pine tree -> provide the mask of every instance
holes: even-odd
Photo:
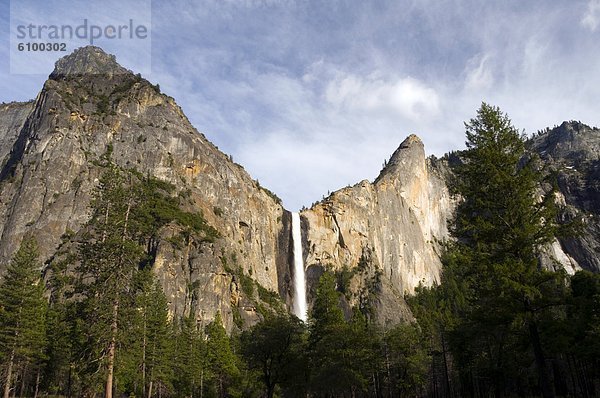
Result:
[[[386,332],[383,343],[384,353],[386,363],[385,367],[387,375],[388,391],[388,395],[411,396],[419,396],[423,385],[425,385],[428,371],[428,364],[429,360],[428,355],[424,348],[421,332],[416,324],[402,324],[394,327]]]
[[[543,396],[553,396],[547,367],[539,335],[538,324],[540,314],[557,302],[555,297],[563,285],[562,274],[548,271],[541,267],[538,260],[538,252],[542,246],[552,241],[557,230],[553,191],[540,196],[538,191],[544,179],[533,157],[526,155],[524,138],[511,123],[510,119],[497,108],[483,103],[476,117],[466,124],[467,149],[463,154],[463,163],[456,170],[456,180],[453,187],[461,199],[450,231],[457,240],[445,257],[445,269],[456,276],[466,287],[465,295],[467,304],[462,309],[462,321],[457,334],[466,343],[463,347],[472,350],[474,355],[488,364],[496,395],[502,395],[511,376],[506,372],[514,366],[511,349],[515,347],[519,335],[526,334],[532,347]]]
[[[25,238],[12,260],[0,285],[0,356],[5,364],[4,392],[3,397],[8,398],[16,375],[20,370],[21,384],[21,395],[25,394],[23,388],[29,380],[32,371],[36,373],[35,388],[37,393],[41,368],[45,359],[44,350],[46,343],[45,335],[47,304],[43,296],[44,290],[38,257],[37,244],[33,238]]]
[[[261,372],[263,382],[265,386],[265,394],[267,398],[273,398],[277,386],[283,386],[292,384],[295,378],[295,373],[303,358],[303,334],[304,330],[303,325],[298,318],[285,315],[279,315],[267,319],[257,324],[251,329],[242,333],[241,342],[242,353],[252,369],[256,369]]]
[[[340,306],[340,294],[336,289],[335,277],[332,273],[326,272],[320,278],[309,324],[310,334],[309,338],[310,372],[311,388],[318,394],[341,395],[349,393],[354,395],[358,391],[364,391],[367,387],[370,370],[364,368],[365,363],[376,367],[374,359],[371,355],[373,351],[366,323],[360,311],[355,311],[355,317],[352,322],[346,322],[343,311]]]
[[[172,329],[168,320],[167,300],[160,285],[150,270],[144,270],[137,273],[134,280],[135,297],[132,304],[132,311],[128,311],[129,325],[122,351],[119,353],[123,364],[120,378],[124,384],[128,384],[129,390],[144,397],[151,397],[158,383],[169,388],[172,377],[170,335]]]
[[[563,354],[566,358],[567,366],[572,381],[572,396],[597,396],[600,374],[600,275],[587,271],[580,271],[571,277],[571,293],[566,318],[562,327],[557,330],[553,330],[554,341],[559,353]]]
[[[218,393],[220,397],[225,397],[227,392],[227,385],[240,375],[237,363],[237,359],[231,347],[230,341],[222,322],[220,312],[217,312],[214,320],[206,326],[206,330],[207,342],[207,357],[211,372],[216,380]]]
[[[175,389],[178,393],[191,397],[202,395],[205,388],[205,381],[210,378],[208,366],[207,349],[207,345],[204,339],[204,333],[203,328],[198,326],[193,316],[187,316],[179,320],[173,333],[175,337],[172,362],[174,365],[174,374],[173,381]]]
[[[120,320],[127,320],[119,314],[125,307],[121,305],[131,298],[131,282],[142,258],[143,252],[138,243],[136,225],[130,221],[140,198],[132,184],[127,185],[122,172],[114,166],[109,166],[107,172],[102,176],[92,204],[92,217],[88,225],[90,233],[80,249],[80,263],[78,270],[80,277],[79,293],[84,296],[84,315],[89,338],[88,345],[93,348],[89,362],[105,367],[105,398],[112,398],[119,331],[123,329]]]
[[[72,295],[72,285],[73,277],[68,271],[76,260],[77,256],[61,248],[57,254],[65,256],[52,262],[49,266],[47,288],[50,292],[49,304],[47,320],[47,339],[48,343],[47,350],[48,357],[44,381],[44,387],[50,394],[71,396],[73,389],[74,370],[76,366],[76,343],[79,339],[75,332],[76,307],[72,301],[66,299]]]

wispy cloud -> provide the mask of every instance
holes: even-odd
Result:
[[[571,118],[600,126],[600,43],[596,36],[600,0],[578,1],[557,0],[545,2],[454,0],[441,2],[432,0],[367,0],[363,1],[269,0],[166,0],[152,4],[152,73],[147,76],[178,101],[195,126],[269,188],[282,197],[286,206],[293,210],[319,199],[327,192],[378,174],[382,163],[410,132],[421,136],[429,153],[439,154],[461,147],[464,140],[463,122],[472,117],[483,99],[508,112],[516,126],[532,132]],[[6,73],[0,75],[0,99],[33,97],[40,83],[29,84]],[[118,60],[136,70],[136,53],[116,49]]]
[[[491,55],[488,54],[484,55],[478,55],[467,62],[465,73],[466,74],[465,81],[465,90],[472,91],[480,92],[488,89],[493,85],[494,81],[493,73],[491,67]]]
[[[583,26],[591,31],[595,31],[600,23],[600,0],[589,0],[586,11],[583,16],[581,20],[582,27]]]

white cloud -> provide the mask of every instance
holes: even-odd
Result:
[[[494,80],[491,68],[491,55],[487,54],[483,56],[479,55],[468,61],[466,69],[465,89],[473,91],[489,89],[494,84]]]
[[[586,11],[583,16],[581,20],[581,25],[591,31],[595,31],[600,23],[600,0],[589,0]]]
[[[355,75],[349,74],[330,82],[327,86],[325,94],[327,101],[338,106],[347,107],[351,110],[365,111],[375,113],[391,111],[411,120],[416,121],[422,118],[430,118],[439,112],[439,97],[435,90],[416,79],[410,77],[385,79],[369,77],[363,78]]]

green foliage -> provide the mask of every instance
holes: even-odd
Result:
[[[281,312],[285,312],[285,310],[279,294],[271,290],[266,289],[260,284],[256,282],[256,286],[258,291],[258,295],[260,300],[266,303],[272,308]]]
[[[246,275],[240,270],[237,274],[240,284],[242,290],[246,296],[250,297],[250,298],[254,296],[254,284],[255,286],[254,280],[250,277]]]
[[[342,269],[342,270],[336,273],[337,279],[337,290],[349,298],[350,290],[350,283],[352,278],[356,272],[354,269],[350,269],[346,264]]]
[[[201,234],[203,240],[211,242],[220,237],[219,233],[211,226],[207,223],[201,213],[194,213],[183,211],[180,206],[178,198],[171,196],[175,188],[172,184],[150,177],[140,180],[140,195],[144,198],[136,215],[137,220],[142,226],[146,235],[153,235],[163,226],[171,222],[187,227],[193,232]]]
[[[239,377],[238,360],[232,350],[230,341],[223,326],[220,313],[217,313],[215,318],[206,328],[206,332],[207,358],[213,381],[217,389],[219,396],[224,396],[227,390]]]
[[[327,271],[320,278],[310,321],[309,351],[311,368],[310,379],[310,387],[316,394],[340,395],[350,393],[354,391],[365,391],[367,387],[370,367],[376,363],[375,352],[371,346],[373,336],[360,312],[356,311],[352,322],[346,322],[340,304],[340,293],[335,290],[335,276]]]
[[[399,392],[401,396],[417,396],[427,381],[430,359],[423,341],[423,336],[417,324],[401,324],[388,331],[385,335],[383,341],[383,355],[385,359],[385,367],[390,370],[387,372],[388,382],[392,389]]]
[[[224,270],[233,276],[235,281],[239,284],[241,290],[249,300],[255,302],[257,312],[263,317],[268,317],[278,313],[285,313],[286,309],[278,293],[267,289],[257,282],[250,276],[245,274],[243,269],[237,263],[237,257],[235,253],[231,253],[231,260],[233,267],[229,264],[225,255],[219,256]],[[238,318],[237,309],[234,309],[234,319],[237,326],[241,328],[243,322],[241,318]],[[249,273],[253,271],[250,268]],[[258,292],[258,297],[255,296]]]
[[[303,374],[302,367],[306,366],[304,353],[305,349],[305,332],[304,325],[297,318],[286,315],[282,315],[269,318],[243,333],[241,337],[241,343],[242,355],[247,361],[250,368],[259,371],[265,390],[265,397],[272,398],[278,386],[287,389],[294,389],[299,385],[297,378]]]
[[[46,333],[46,320],[47,306],[43,296],[44,289],[40,276],[40,264],[38,258],[37,244],[33,238],[25,238],[6,270],[6,274],[0,285],[0,357],[3,368],[4,379],[2,383],[7,391],[13,383],[18,370],[22,369],[21,378],[31,384],[30,373],[40,372],[45,359]]]
[[[448,342],[460,375],[462,393],[472,394],[474,388],[485,389],[498,395],[518,384],[520,393],[529,393],[539,388],[545,396],[551,396],[550,380],[539,333],[539,324],[554,319],[557,310],[564,301],[564,273],[544,270],[539,263],[539,249],[552,241],[557,231],[554,191],[547,192],[540,200],[538,189],[545,181],[536,164],[536,159],[526,153],[524,138],[512,125],[510,119],[497,108],[483,103],[476,116],[466,124],[467,148],[461,155],[462,163],[456,167],[452,190],[461,199],[449,229],[456,241],[448,245],[443,260],[444,266],[441,286],[418,290],[418,295],[411,302],[415,315],[432,341],[430,349],[440,351],[444,366],[444,389],[450,393],[447,347]],[[526,370],[535,361],[540,384],[529,387]],[[473,386],[474,378],[488,380],[483,385]],[[531,347],[525,351],[523,345]]]
[[[232,308],[232,313],[233,321],[236,327],[241,330],[244,328],[244,322],[242,316],[241,316],[239,308]]]
[[[171,381],[173,377],[170,358],[172,354],[171,337],[171,327],[168,320],[167,301],[162,289],[150,271],[144,270],[136,274],[133,283],[135,291],[131,309],[127,315],[127,331],[122,338],[124,343],[119,358],[117,378],[119,378],[121,387],[125,390],[134,392],[142,397],[159,384],[168,390],[172,390]]]
[[[274,202],[281,205],[282,203],[281,199],[274,193],[268,189],[262,186],[258,180],[256,180],[256,183],[257,187],[267,194]]]
[[[82,320],[77,327],[79,335],[85,338],[78,346],[78,357],[83,359],[81,368],[83,374],[98,375],[85,381],[90,391],[101,391],[103,383],[100,376],[110,377],[111,369],[116,367],[115,375],[120,381],[120,388],[139,393],[156,387],[165,392],[171,390],[173,381],[169,373],[168,359],[166,300],[157,286],[151,282],[146,271],[142,271],[149,259],[145,249],[153,245],[161,228],[168,223],[174,223],[186,228],[182,234],[182,240],[188,240],[192,234],[204,240],[213,239],[218,236],[216,230],[206,224],[201,215],[182,211],[177,198],[170,195],[175,191],[172,185],[149,177],[145,178],[133,170],[124,171],[108,163],[92,202],[92,216],[87,226],[87,234],[79,249],[77,270],[80,280],[76,287],[76,294],[83,298],[78,307],[78,318]],[[125,330],[136,331],[132,334],[121,332]],[[127,347],[120,351],[116,350],[118,346]]]
[[[571,290],[570,301],[565,322],[568,333],[561,333],[560,336],[566,336],[569,340],[565,342],[566,348],[570,353],[590,363],[595,362],[600,356],[600,275],[592,273],[588,271],[578,271],[571,279]]]
[[[139,76],[137,75],[127,79],[126,80],[114,88],[112,92],[112,96],[119,98],[124,94],[130,91],[133,86],[137,83],[141,82],[143,79]]]
[[[110,108],[110,103],[109,98],[105,95],[100,95],[96,98],[98,99],[97,105],[97,109],[96,113],[100,115],[106,115],[108,112]]]
[[[552,396],[552,388],[559,396],[596,396],[599,378],[600,336],[600,276],[580,271],[567,282],[565,274],[549,272],[539,267],[538,250],[562,230],[558,230],[552,192],[540,197],[538,188],[543,182],[535,160],[525,153],[523,138],[500,110],[485,104],[467,125],[467,150],[462,153],[452,190],[462,199],[450,229],[455,239],[445,247],[440,284],[416,289],[416,295],[406,298],[418,323],[378,326],[371,322],[383,275],[371,263],[371,254],[366,247],[356,268],[320,276],[308,325],[287,314],[279,295],[255,282],[238,264],[237,255],[220,248],[223,270],[232,275],[263,320],[245,332],[240,308],[233,307],[234,336],[228,337],[219,312],[209,325],[196,316],[200,300],[185,303],[185,317],[170,319],[167,298],[151,272],[152,258],[164,225],[176,226],[175,246],[213,240],[220,236],[199,213],[186,212],[182,200],[189,199],[188,193],[175,194],[175,186],[111,164],[112,144],[97,163],[105,172],[93,196],[90,219],[81,232],[66,231],[61,246],[47,269],[50,306],[46,304],[34,240],[25,239],[12,261],[0,285],[0,384],[23,385],[24,391],[13,390],[14,395],[30,396],[40,375],[40,394],[51,396],[97,396],[103,394],[111,367],[114,371],[113,392],[120,396],[164,397],[293,396]],[[200,280],[188,281],[187,292],[193,296],[200,290]],[[121,89],[125,93],[136,81],[125,81]],[[360,282],[361,292],[352,292],[355,282]],[[224,211],[215,207],[212,212],[220,218]]]
[[[204,383],[210,376],[208,368],[207,345],[203,338],[203,333],[198,327],[195,321],[192,317],[184,317],[178,323],[178,329],[175,333],[174,349],[172,363],[174,368],[173,381],[174,390],[180,395],[187,396],[199,396]]]
[[[121,339],[120,334],[123,321],[128,319],[122,315],[131,306],[125,305],[132,301],[131,283],[143,257],[143,251],[138,242],[141,231],[133,216],[141,201],[136,190],[127,189],[125,176],[118,168],[110,167],[102,177],[92,203],[92,216],[88,224],[89,238],[80,245],[78,272],[80,278],[76,291],[83,298],[81,305],[83,322],[81,326],[87,341],[83,347],[85,351],[81,354],[87,365],[97,366],[97,375],[105,375],[107,385],[113,382],[113,371],[115,364],[116,348]],[[97,379],[89,382],[90,388],[101,389],[101,380]]]

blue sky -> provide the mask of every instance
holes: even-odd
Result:
[[[375,0],[164,0],[151,3],[151,51],[117,42],[101,43],[121,64],[160,84],[162,91],[174,97],[199,131],[246,168],[253,177],[282,197],[287,208],[294,210],[314,202],[331,191],[364,179],[374,180],[384,162],[408,134],[417,133],[425,143],[427,153],[438,155],[464,146],[464,121],[472,117],[482,100],[506,110],[516,126],[531,132],[569,120],[579,120],[591,125],[600,125],[600,0],[563,1]],[[0,101],[23,100],[35,97],[50,70],[38,75],[11,75],[9,65],[9,2],[1,0],[0,34],[6,38],[0,42]],[[75,19],[108,13],[106,3],[53,0],[39,3],[31,13],[46,14],[60,10],[61,17]],[[147,1],[125,1],[118,14],[133,18],[145,13]],[[58,56],[48,55],[51,62]]]

